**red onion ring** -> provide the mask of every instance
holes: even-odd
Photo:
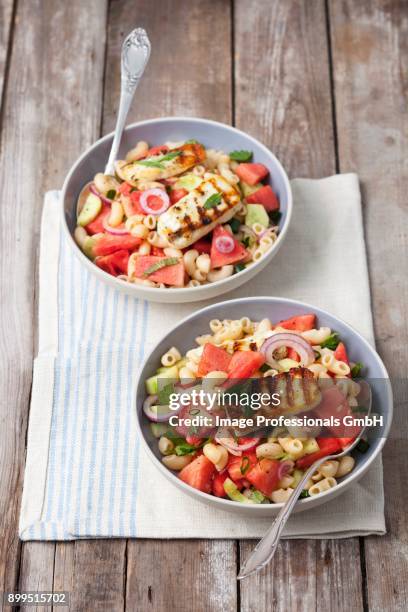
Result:
[[[154,188],[143,191],[140,197],[140,206],[146,213],[151,215],[158,216],[162,214],[169,208],[170,204],[170,200],[168,194],[163,190],[158,188]],[[148,203],[148,199],[151,195],[159,198],[162,202],[162,206],[158,209],[154,209],[150,207]]]
[[[241,456],[243,452],[248,451],[254,448],[259,444],[260,438],[254,437],[250,438],[248,442],[243,444],[239,444],[232,436],[225,436],[224,432],[219,432],[214,438],[216,442],[228,450],[232,454],[236,456]]]
[[[309,343],[300,335],[294,332],[279,332],[266,339],[260,349],[260,350],[265,356],[266,362],[274,368],[279,370],[279,365],[273,356],[274,351],[282,347],[289,347],[295,350],[298,354],[300,358],[300,365],[306,367],[315,361],[315,355],[313,349]]]
[[[224,235],[222,236],[218,236],[215,240],[215,247],[217,251],[223,254],[227,254],[232,252],[234,250],[235,246],[235,241],[233,237],[231,236]]]
[[[291,460],[286,460],[281,462],[280,463],[278,469],[278,476],[279,480],[280,480],[289,473],[291,469],[293,469],[295,462]]]

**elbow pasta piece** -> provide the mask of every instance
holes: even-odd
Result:
[[[266,442],[256,447],[256,456],[259,458],[271,458],[273,459],[282,456],[283,450],[280,444],[276,442]]]
[[[97,173],[94,178],[94,184],[96,188],[101,194],[105,196],[111,190],[117,191],[119,187],[118,181],[112,176],[101,173]]]
[[[302,337],[304,338],[313,345],[319,345],[326,340],[331,334],[331,329],[327,327],[320,327],[322,328],[309,330],[307,331],[301,332]]]
[[[294,489],[290,488],[284,489],[278,489],[272,492],[271,497],[270,499],[275,503],[284,503],[288,500],[292,493]]]
[[[166,190],[166,188],[164,184],[156,181],[153,181],[145,179],[139,179],[137,182],[138,189],[144,191],[144,190],[153,189],[160,189],[164,191]]]
[[[313,496],[328,490],[334,487],[337,483],[334,477],[327,477],[312,486],[309,490],[309,495]]]
[[[150,232],[147,238],[148,242],[152,245],[160,248],[164,248],[169,246],[167,242],[167,241],[160,237],[158,233],[155,231],[151,231],[153,232]]]
[[[210,321],[209,326],[212,332],[215,333],[222,330],[223,329],[223,325],[221,321],[217,319],[214,319]]]
[[[219,269],[210,271],[207,276],[207,280],[212,283],[213,282],[217,282],[217,281],[225,279],[231,276],[233,273],[234,268],[233,265],[225,265]]]
[[[260,240],[260,247],[263,251],[264,253],[270,249],[273,245],[273,241],[274,242],[271,236],[263,236]]]
[[[327,373],[327,368],[321,364],[317,363],[314,363],[310,365],[309,364],[308,369],[316,375],[314,376],[317,376],[322,373]]]
[[[319,467],[319,473],[324,477],[335,477],[339,466],[339,462],[334,460],[328,460]]]
[[[173,442],[166,437],[165,436],[161,436],[158,443],[158,447],[161,454],[166,456],[172,454],[173,450],[174,450],[174,446]]]
[[[181,355],[177,348],[176,347],[172,347],[162,356],[161,361],[162,365],[166,367],[172,366],[178,361],[181,359]]]
[[[190,279],[190,280],[187,284],[188,287],[197,287],[201,285],[202,283],[199,281],[195,279]]]
[[[252,333],[254,328],[254,324],[252,322],[249,318],[250,317],[244,317],[240,319],[240,321],[242,328],[245,333]]]
[[[143,224],[144,220],[144,216],[142,215],[133,215],[129,217],[128,217],[125,223],[125,227],[129,232],[133,231],[131,230],[138,225]]]
[[[261,248],[259,248],[259,247],[255,249],[252,255],[252,261],[255,262],[260,260],[264,254]]]
[[[191,369],[185,366],[181,368],[180,367],[179,373],[180,381],[184,384],[186,384],[196,379],[196,375],[195,374]]]
[[[122,221],[124,216],[124,211],[122,206],[120,202],[117,201],[113,201],[111,207],[111,211],[108,222],[112,227],[116,227],[121,224]]]
[[[334,359],[333,360],[333,361],[328,369],[334,374],[343,376],[347,376],[350,372],[350,368],[345,362]]]
[[[355,463],[355,462],[354,458],[348,455],[346,455],[340,459],[339,465],[337,470],[336,477],[339,478],[344,476],[351,472],[354,467]]]
[[[156,217],[153,215],[149,214],[149,215],[144,216],[143,220],[143,224],[150,230],[154,230],[156,228],[157,220],[156,222]]]
[[[278,370],[274,369],[270,368],[272,369],[269,369],[263,373],[263,377],[268,377],[272,376],[272,377],[277,375],[279,373]]]
[[[260,321],[256,327],[256,332],[258,333],[262,333],[267,332],[272,330],[272,325],[270,320],[266,318],[265,318]]]
[[[198,369],[198,364],[192,361],[187,361],[185,365],[185,367],[192,371],[195,375],[197,375]]]
[[[201,282],[205,281],[207,276],[206,274],[198,269],[196,269],[193,274],[193,278],[198,281]]]
[[[189,464],[193,460],[191,455],[180,456],[173,454],[166,456],[162,457],[162,461],[166,467],[172,470],[179,471]]]
[[[223,446],[215,444],[210,442],[204,445],[203,449],[203,453],[215,466],[218,471],[224,469],[227,464],[228,460],[228,452]]]
[[[85,241],[88,237],[88,234],[84,227],[80,226],[75,227],[74,236],[76,242],[81,249],[82,249]]]
[[[286,489],[290,487],[294,482],[294,477],[289,475],[284,475],[279,482],[279,488],[284,489]]]
[[[134,148],[129,151],[128,152],[126,156],[126,162],[130,162],[139,160],[146,156],[147,151],[148,153],[149,147],[146,141],[139,141]]]
[[[135,224],[130,231],[131,235],[136,237],[139,238],[144,239],[148,238],[149,234],[149,229],[142,223],[138,224]]]
[[[295,459],[297,459],[304,455],[305,453],[301,439],[283,438],[278,438],[278,440],[283,449],[292,457]]]
[[[251,228],[256,235],[259,236],[265,231],[265,227],[262,224],[258,223],[254,223]]]
[[[236,185],[239,181],[239,177],[230,169],[229,164],[224,162],[220,162],[218,165],[218,169],[221,176],[228,182],[233,185]]]
[[[151,251],[151,245],[145,240],[144,240],[139,247],[138,252],[139,255],[149,255]]]
[[[186,354],[186,358],[190,361],[194,362],[194,363],[198,364],[201,358],[203,351],[204,346],[202,346],[192,349],[190,349]]]
[[[199,254],[198,250],[193,249],[189,249],[184,253],[183,258],[184,266],[187,273],[190,277],[193,277],[194,273],[196,270],[196,259],[198,258]]]
[[[200,254],[196,259],[195,263],[198,270],[204,274],[206,275],[209,273],[211,265],[211,260],[209,255],[207,254]]]

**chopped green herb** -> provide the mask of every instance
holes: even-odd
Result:
[[[365,440],[361,439],[356,446],[356,450],[363,454],[367,452],[370,446],[370,444]]]
[[[112,189],[108,191],[106,195],[107,198],[112,200],[113,199],[116,197],[116,190]]]
[[[242,150],[236,150],[229,153],[229,155],[230,159],[239,162],[247,162],[251,160],[253,155],[252,151]]]
[[[196,416],[200,414],[200,410],[198,408],[196,409],[190,409],[189,414],[192,416]]]
[[[197,140],[193,139],[188,139],[190,140],[185,141],[185,144],[200,144]]]
[[[170,257],[161,260],[155,263],[146,269],[143,274],[146,276],[148,276],[152,274],[162,268],[170,266],[175,265],[179,262],[179,258],[175,257]]]
[[[310,495],[308,491],[309,490],[304,489],[304,491],[303,489],[299,496],[299,499],[304,499],[310,497]]]
[[[261,366],[260,366],[259,370],[263,373],[267,372],[270,368],[271,369],[269,365],[266,363],[265,363]]]
[[[321,344],[321,348],[327,348],[333,350],[335,350],[340,342],[340,339],[338,333],[334,332],[323,342]]]
[[[278,225],[282,216],[282,213],[278,210],[276,210],[269,213],[269,218],[273,226],[274,225]]]
[[[234,266],[234,270],[236,273],[241,271],[245,269],[246,266],[242,263],[239,263]]]
[[[248,236],[244,237],[241,241],[241,243],[246,247],[244,248],[248,248],[250,245],[250,238],[251,237]]]
[[[356,406],[351,408],[352,413],[361,413],[363,414],[367,413],[367,408],[363,406]]]
[[[158,391],[158,404],[161,405],[169,405],[170,397],[171,394],[174,393],[174,387],[173,383],[168,383],[159,390]]]
[[[240,470],[242,475],[245,475],[249,469],[250,467],[250,461],[248,456],[244,456],[241,462],[241,465]]]
[[[135,163],[148,167],[152,167],[164,169],[163,162],[172,160],[173,159],[181,154],[181,151],[173,151],[161,156],[154,160],[140,160]]]
[[[352,367],[351,372],[352,379],[358,376],[364,367],[363,363],[359,362],[358,362]]]
[[[221,203],[222,195],[219,193],[215,193],[210,196],[207,199],[204,204],[204,208],[206,209],[210,209],[216,206]]]
[[[239,230],[241,223],[238,219],[234,218],[229,221],[229,224],[233,233],[237,233]]]
[[[204,439],[203,442],[199,445],[195,446],[195,445],[188,444],[187,442],[183,442],[175,447],[175,451],[176,455],[180,456],[184,456],[190,454],[192,454],[197,451],[198,448],[201,448],[204,443]]]

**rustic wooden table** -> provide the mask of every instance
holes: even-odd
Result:
[[[394,379],[405,377],[408,333],[407,209],[404,179],[408,180],[408,3],[403,0],[85,0],[0,0],[0,97],[1,101],[0,188],[1,351],[0,446],[0,590],[70,590],[72,610],[136,611],[287,610],[407,610],[408,531],[405,441],[388,443],[384,452],[387,536],[380,538],[282,542],[277,555],[266,572],[237,584],[235,572],[254,544],[243,541],[196,541],[106,540],[63,543],[20,543],[16,532],[22,489],[33,358],[36,350],[36,266],[43,195],[47,189],[59,187],[73,160],[95,139],[113,129],[119,93],[119,55],[122,38],[135,24],[146,27],[153,44],[151,61],[136,98],[130,121],[164,115],[197,115],[235,124],[271,146],[292,176],[322,177],[336,172],[357,171],[362,179],[364,212],[377,347]],[[407,398],[401,384],[396,393],[395,432],[406,426],[401,410]]]

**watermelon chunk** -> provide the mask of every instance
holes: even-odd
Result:
[[[267,211],[271,212],[272,211],[279,210],[279,202],[277,196],[269,185],[265,185],[253,193],[249,195],[246,199],[248,203],[258,203],[263,205]]]
[[[255,351],[238,351],[233,354],[228,369],[229,379],[235,379],[249,378],[265,363],[265,357],[262,353]]]
[[[296,461],[296,466],[300,469],[305,469],[309,467],[318,459],[338,452],[342,449],[340,439],[336,438],[316,438],[319,446],[319,451],[306,455],[302,457]]]
[[[185,274],[184,265],[181,259],[179,263],[161,268],[149,275],[145,275],[144,272],[153,265],[168,258],[157,256],[148,255],[146,256],[139,256],[135,258],[135,268],[134,275],[138,278],[142,278],[172,286],[181,287],[184,285],[184,278]]]
[[[216,471],[214,464],[204,455],[200,455],[180,471],[179,477],[182,481],[194,488],[206,493],[211,493],[213,477]]]
[[[349,361],[347,353],[346,348],[343,342],[340,342],[334,352],[334,356],[336,360],[342,361],[349,365]]]
[[[258,490],[268,497],[270,497],[273,491],[277,489],[279,484],[279,461],[272,459],[263,458],[246,474],[246,479]]]
[[[234,249],[228,253],[221,253],[216,247],[216,238],[223,236],[232,237],[228,231],[219,225],[214,229],[211,247],[211,268],[219,268],[225,265],[236,263],[245,259],[249,254],[243,245],[234,238]]]
[[[143,209],[140,204],[140,198],[143,191],[133,191],[126,197],[122,198],[122,202],[125,214],[128,218],[134,215],[146,215],[146,213]]]
[[[108,255],[98,257],[95,259],[95,263],[98,267],[112,275],[117,276],[121,274],[127,274],[127,270],[129,257],[129,251],[122,249]]]
[[[255,451],[247,451],[241,456],[231,456],[228,462],[227,469],[230,477],[234,482],[239,481],[244,478],[251,468],[256,465],[257,461],[257,457]]]
[[[210,343],[206,343],[198,366],[197,376],[200,377],[204,376],[210,372],[218,370],[219,371],[227,372],[231,359],[231,355],[225,350]]]
[[[189,249],[193,249],[197,250],[200,254],[204,253],[209,254],[211,253],[211,242],[205,239],[200,239],[189,247],[187,248]]]
[[[104,203],[102,209],[97,217],[91,222],[85,226],[85,228],[88,234],[93,235],[99,233],[104,233],[105,231],[104,225],[104,221],[108,218],[111,212],[111,208]]]
[[[260,163],[240,163],[235,172],[241,180],[250,185],[254,185],[259,182],[263,180],[269,173],[268,168],[264,165]]]
[[[188,194],[187,190],[183,188],[179,188],[181,189],[172,189],[169,196],[170,198],[171,205],[173,205],[179,201],[181,199]]]
[[[215,496],[220,497],[227,497],[227,495],[224,489],[224,483],[225,481],[228,477],[228,473],[225,469],[225,471],[220,473],[216,473],[213,479],[212,487],[212,491]]]
[[[129,236],[118,236],[105,234],[98,240],[93,249],[95,256],[101,256],[108,255],[116,251],[124,249],[132,251],[140,245],[141,239],[137,237]]]
[[[316,327],[316,314],[307,314],[303,315],[295,316],[283,321],[280,321],[277,326],[287,329],[301,332],[310,330]]]

